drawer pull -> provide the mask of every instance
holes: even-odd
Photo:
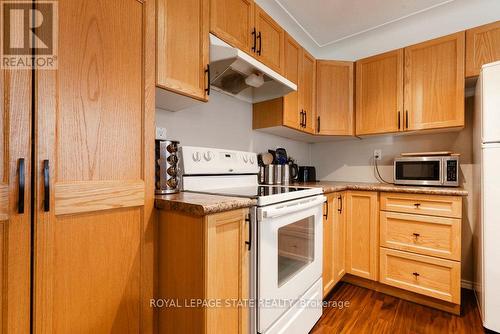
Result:
[[[415,280],[416,279],[421,275],[417,272],[414,272],[413,275],[415,276]]]
[[[421,204],[420,203],[416,203],[413,205],[417,208],[419,208]]]
[[[415,238],[416,239],[421,236],[420,235],[419,233],[413,233],[413,235]]]

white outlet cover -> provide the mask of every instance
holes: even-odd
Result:
[[[374,150],[374,158],[377,157],[378,157],[377,160],[381,160],[382,158],[382,150],[378,149]]]
[[[156,127],[156,139],[159,140],[167,140],[167,132],[166,128],[160,127]]]

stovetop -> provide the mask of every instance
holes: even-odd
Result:
[[[287,201],[321,194],[322,192],[321,188],[312,188],[288,186],[266,185],[256,185],[258,186],[235,187],[195,191],[209,194],[234,197],[240,197],[249,198],[257,200],[257,205],[262,206]]]

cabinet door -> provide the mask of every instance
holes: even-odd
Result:
[[[345,252],[346,254],[346,209],[346,197],[344,192],[335,194],[333,210],[333,243],[334,247],[333,252],[333,278],[334,284],[338,283],[346,273]]]
[[[323,283],[323,298],[325,298],[331,290],[335,284],[334,259],[335,254],[334,253],[335,242],[334,237],[334,222],[336,214],[334,209],[336,198],[336,194],[331,194],[327,196],[327,200],[324,206],[323,227],[323,273],[322,277]]]
[[[299,81],[300,67],[301,47],[292,37],[285,33],[285,59],[284,74],[287,79],[298,85]],[[299,105],[299,92],[297,91],[287,94],[284,98],[284,104],[283,119],[284,125],[297,129],[301,128]]]
[[[310,133],[315,133],[315,99],[316,67],[316,62],[315,58],[302,48],[301,66],[299,84],[299,102],[300,108],[304,113],[304,123],[303,130]]]
[[[324,135],[354,135],[354,130],[353,126],[354,80],[353,63],[340,61],[317,61],[316,109],[317,117],[317,133]]]
[[[402,122],[403,118],[403,50],[401,49],[379,55],[363,59],[356,62],[356,135],[362,135],[397,132],[403,130]]]
[[[272,69],[281,74],[283,73],[284,61],[284,45],[285,31],[265,12],[259,6],[255,5],[255,26],[257,34],[257,45],[256,50],[257,58],[263,63]]]
[[[378,280],[378,204],[378,192],[349,191],[346,195],[346,217],[347,221],[346,254],[346,271],[351,274],[357,276],[372,280]]]
[[[405,112],[405,130],[412,130],[429,129],[464,126],[464,94],[465,84],[464,73],[465,33],[461,32],[405,48],[405,94],[404,98]]]
[[[32,95],[31,86],[31,72],[27,70],[0,70],[0,221],[0,279],[2,283],[0,287],[0,333],[30,333],[30,289],[31,217],[30,210],[31,188],[31,102]],[[22,185],[24,181],[24,196],[22,196]]]
[[[36,183],[34,264],[34,333],[72,333],[77,332],[112,333],[129,333],[152,332],[153,311],[148,302],[153,295],[152,235],[145,233],[153,230],[152,223],[154,169],[152,165],[154,154],[154,2],[131,0],[65,0],[59,2],[58,70],[36,72],[35,113],[37,125],[35,172]]]
[[[208,44],[209,32],[209,0],[157,0],[157,45],[156,49],[157,55],[157,85],[162,88],[207,102],[208,97],[206,92],[207,78],[205,71],[209,61],[209,48]]]
[[[205,276],[206,280],[206,299],[239,300],[244,300],[248,299],[249,257],[248,247],[245,243],[248,239],[248,226],[245,222],[245,216],[248,210],[238,210],[209,216],[206,219],[206,242],[205,246],[206,252],[205,258],[206,268]],[[248,308],[237,306],[233,307],[206,308],[206,323],[207,333],[231,333],[246,334],[248,330]]]
[[[466,77],[478,76],[480,73],[481,66],[488,63],[500,60],[500,21],[499,21],[471,29],[466,31]]]
[[[210,31],[217,36],[233,46],[250,53],[255,46],[256,39],[256,35],[252,35],[254,28],[254,4],[253,0],[210,0]]]

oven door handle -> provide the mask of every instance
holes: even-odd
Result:
[[[294,203],[286,204],[277,208],[271,208],[262,210],[262,218],[274,218],[282,216],[288,214],[297,212],[311,208],[315,206],[322,206],[327,197],[321,195],[313,198],[306,201],[302,200]]]

